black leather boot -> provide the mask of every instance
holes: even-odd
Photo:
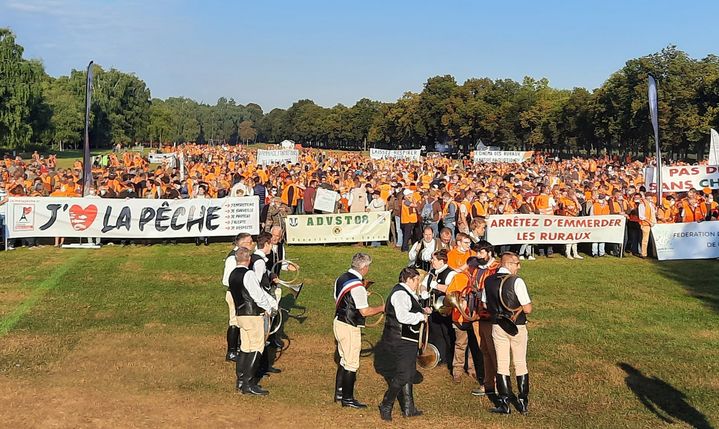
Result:
[[[419,416],[423,414],[423,412],[417,409],[415,406],[413,395],[413,384],[409,383],[404,385],[403,385],[398,397],[401,409],[404,417],[412,417]]]
[[[236,367],[236,376],[237,380],[236,383],[236,391],[241,392],[243,384],[243,375],[245,368],[247,358],[250,354],[239,351],[237,352]]]
[[[388,389],[385,393],[382,401],[379,406],[380,416],[382,420],[387,421],[392,421],[392,411],[395,399],[397,399],[399,394],[402,390],[402,386],[398,385],[399,384],[390,383]]]
[[[354,385],[356,381],[356,372],[349,371],[345,370],[343,374],[342,381],[342,398],[341,403],[343,407],[348,407],[358,409],[362,409],[367,408],[367,405],[362,403],[358,401],[354,398]]]
[[[238,357],[238,344],[239,336],[240,332],[239,327],[230,325],[227,330],[227,346],[226,361],[232,361],[236,362]]]
[[[334,402],[338,402],[342,400],[342,390],[343,392],[342,385],[343,375],[345,371],[343,367],[340,364],[337,369],[336,376],[334,395]]]
[[[494,407],[490,411],[494,413],[506,414],[510,414],[511,410],[509,405],[511,396],[511,380],[509,375],[496,374],[496,386],[498,394],[497,400],[498,406]]]
[[[528,405],[529,383],[529,379],[528,374],[524,374],[526,375],[516,376],[517,382],[518,393],[517,402],[518,405],[517,410],[522,414],[528,414]]]
[[[259,366],[261,352],[251,352],[253,353],[248,353],[249,357],[246,357],[243,366],[242,385],[241,390],[242,394],[248,394],[262,396],[269,394],[269,391],[263,389],[254,382],[254,376]]]

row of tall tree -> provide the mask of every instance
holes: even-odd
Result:
[[[287,109],[274,109],[266,113],[255,103],[243,105],[222,96],[213,106],[184,97],[152,98],[148,87],[139,77],[113,69],[95,68],[94,93],[91,111],[91,141],[98,147],[137,142],[164,143],[193,141],[237,144],[257,141],[274,142],[290,139],[307,146],[354,149],[366,147],[433,149],[436,143],[450,143],[468,151],[479,141],[506,149],[537,149],[567,153],[595,153],[605,150],[612,152],[650,153],[653,143],[647,103],[647,74],[654,74],[659,84],[659,110],[661,139],[665,152],[674,157],[703,156],[707,147],[709,127],[719,126],[719,57],[710,55],[702,59],[694,59],[672,45],[657,53],[630,60],[596,89],[575,88],[571,90],[551,88],[548,80],[526,77],[520,82],[509,79],[472,78],[460,84],[451,75],[430,77],[420,93],[408,92],[395,102],[385,103],[364,98],[350,107],[339,104],[330,108],[319,106],[311,100],[299,100]],[[48,77],[39,61],[23,59],[23,50],[9,29],[0,29],[0,147],[19,148],[32,146],[79,145],[83,136],[84,118],[85,72],[76,70],[58,78]]]

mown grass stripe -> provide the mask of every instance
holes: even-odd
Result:
[[[0,338],[12,330],[22,317],[29,312],[42,297],[50,290],[56,287],[59,283],[61,279],[82,255],[79,253],[67,259],[64,263],[58,266],[35,288],[26,299],[22,302],[7,316],[0,321]]]

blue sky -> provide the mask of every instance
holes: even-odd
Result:
[[[266,111],[276,107],[287,108],[297,99],[309,98],[326,107],[341,103],[352,106],[361,97],[393,102],[406,91],[420,91],[428,76],[452,74],[460,83],[471,77],[509,78],[520,80],[525,75],[548,78],[552,86],[560,88],[585,87],[594,89],[629,59],[656,52],[671,43],[696,58],[719,53],[719,2],[715,1],[479,1],[293,1],[73,0],[0,0],[0,27],[10,27],[25,48],[25,57],[41,59],[48,73],[55,77],[85,66],[90,59],[103,66],[137,74],[148,84],[154,97],[186,96],[212,105],[221,95],[241,103],[256,102]]]

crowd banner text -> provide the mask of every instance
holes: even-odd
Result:
[[[112,199],[92,198],[18,197],[9,199],[6,220],[10,237],[16,238],[29,237],[81,237],[120,238],[171,238],[217,236],[233,236],[241,232],[259,234],[259,201],[257,197],[233,197],[218,199]]]
[[[531,158],[533,154],[533,151],[483,151],[474,151],[474,162],[491,163],[496,163],[500,162],[511,163],[521,163]]]
[[[370,148],[370,158],[376,160],[393,159],[398,160],[419,161],[421,157],[421,149],[397,150],[386,150],[382,149]]]
[[[652,227],[652,232],[658,260],[693,259],[719,258],[719,222],[715,221],[664,224],[657,224]]]
[[[487,240],[494,245],[529,244],[559,244],[593,242],[616,243],[623,243],[624,237],[625,217],[618,215],[571,217],[548,215],[524,214],[514,215],[492,215],[487,220]]]
[[[292,215],[287,217],[287,243],[292,244],[343,243],[351,242],[353,243],[375,241],[387,241],[389,237],[389,230],[391,222],[391,211],[378,212],[352,213],[317,215]]]
[[[295,149],[267,150],[257,149],[257,165],[266,165],[274,163],[278,163],[283,164],[288,163],[297,164],[299,157],[299,151]]]
[[[713,189],[719,189],[719,166],[713,165],[696,165],[694,166],[668,166],[662,167],[662,187],[664,192],[685,192],[691,189],[703,189],[707,187]],[[656,167],[650,167],[645,169],[645,183],[649,183],[649,191],[656,191],[655,175],[656,171]]]

